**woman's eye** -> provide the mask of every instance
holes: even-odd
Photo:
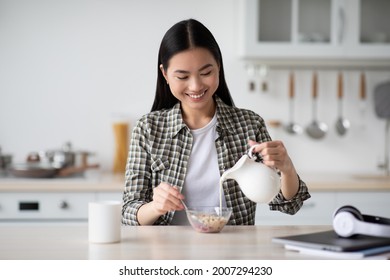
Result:
[[[188,77],[187,76],[179,77],[178,75],[177,79],[182,80],[186,80]]]
[[[207,76],[211,74],[212,71],[211,70],[205,73],[200,74],[203,76]]]

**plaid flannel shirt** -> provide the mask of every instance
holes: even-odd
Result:
[[[138,209],[145,204],[152,201],[153,189],[163,182],[183,188],[187,169],[187,165],[191,151],[193,140],[190,130],[183,121],[179,102],[173,108],[151,112],[140,118],[133,129],[131,139],[125,175],[125,187],[123,197],[122,223],[128,225],[139,225],[136,217]],[[259,142],[271,141],[263,119],[257,114],[251,111],[226,105],[219,97],[215,97],[217,105],[217,128],[218,137],[215,142],[217,151],[220,174],[234,165],[249,148],[248,143],[249,139]],[[232,208],[233,212],[228,224],[233,225],[253,225],[255,221],[256,204],[247,198],[234,180],[226,180],[223,184],[223,188],[227,206]],[[269,203],[270,209],[289,214],[295,214],[301,207],[304,201],[310,197],[306,184],[298,176],[299,184],[299,189],[296,195],[290,200],[285,200],[281,192]],[[156,221],[155,225],[169,225],[175,212],[168,212]]]

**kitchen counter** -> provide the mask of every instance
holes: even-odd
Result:
[[[92,192],[100,191],[105,192],[122,192],[123,190],[125,177],[124,174],[100,173],[92,173],[94,174],[76,177],[52,178],[19,178],[8,176],[10,177],[0,177],[0,191],[9,192]]]
[[[30,224],[18,224],[6,223],[0,225],[0,260],[29,260],[33,259],[42,260],[46,259],[61,260],[78,260],[91,259],[116,260],[127,259],[150,260],[155,259],[178,260],[191,260],[196,259],[200,260],[265,259],[324,259],[324,257],[309,256],[285,250],[283,245],[271,242],[272,237],[329,230],[331,226],[226,226],[220,233],[214,234],[198,233],[189,226],[144,226],[140,227],[122,226],[122,239],[120,243],[106,244],[93,244],[88,242],[88,223],[72,224],[52,224],[48,223]]]
[[[84,177],[57,178],[47,179],[35,179],[6,177],[0,178],[0,192],[42,192],[46,191],[51,192],[84,192],[88,191],[117,192],[122,192],[124,185],[124,175],[120,174],[104,173],[98,173],[93,175]],[[318,174],[301,174],[302,179],[307,183],[310,192],[327,191],[390,191],[390,177],[372,174],[363,175],[361,174],[337,174],[333,173],[327,174],[322,173]]]
[[[348,174],[326,173],[321,173],[317,174],[303,174],[302,179],[307,183],[310,192],[323,191],[390,191],[390,176],[381,175],[375,174]]]

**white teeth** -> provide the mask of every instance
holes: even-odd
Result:
[[[189,95],[191,98],[198,99],[202,97],[203,95],[204,97],[205,92],[202,93],[198,95]]]

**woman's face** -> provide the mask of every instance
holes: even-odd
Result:
[[[169,61],[167,70],[165,71],[161,64],[160,68],[165,78],[169,85],[170,89],[173,94],[181,103],[183,110],[196,110],[209,109],[211,105],[214,106],[213,96],[219,85],[219,66],[210,51],[204,48],[194,48],[178,53],[172,57]]]

